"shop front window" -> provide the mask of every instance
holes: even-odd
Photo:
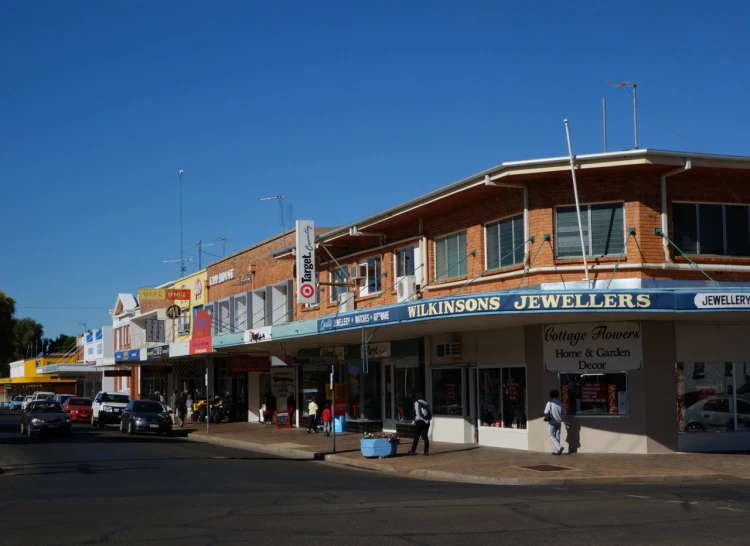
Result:
[[[605,373],[603,374],[559,374],[561,400],[566,415],[593,416],[628,416],[627,373]]]
[[[448,368],[446,369],[432,369],[433,398],[433,414],[437,415],[456,416],[463,416],[463,370],[459,368]]]
[[[524,366],[515,367],[482,369],[478,370],[479,378],[479,412],[480,426],[504,428],[526,429],[527,424],[526,403],[526,371]]]
[[[741,362],[737,363],[707,363],[696,362],[692,363],[676,363],[677,383],[678,431],[691,433],[700,432],[728,432],[740,430],[750,430],[750,363]]]

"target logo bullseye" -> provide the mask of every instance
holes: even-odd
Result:
[[[305,298],[310,298],[314,296],[315,290],[312,284],[306,283],[300,287],[300,294]]]

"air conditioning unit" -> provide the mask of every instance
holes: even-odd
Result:
[[[354,311],[355,307],[355,301],[353,292],[343,292],[338,295],[338,311],[343,312]]]
[[[462,346],[461,342],[450,342],[452,343],[437,344],[437,358],[458,358],[462,356]]]
[[[396,282],[397,296],[397,300],[399,303],[415,299],[416,295],[416,279],[415,275],[405,275],[407,276],[398,277]]]
[[[355,281],[361,279],[367,279],[367,263],[359,264],[352,267],[350,274],[350,280]]]

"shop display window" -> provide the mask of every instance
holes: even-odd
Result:
[[[491,368],[479,369],[479,426],[501,428],[526,429],[527,424],[526,403],[526,367]]]
[[[628,416],[628,410],[627,373],[579,374],[559,374],[561,401],[566,415],[593,416]]]
[[[447,368],[445,369],[432,369],[433,401],[433,406],[432,410],[434,415],[463,416],[463,370],[459,368]]]
[[[743,362],[715,363],[694,362],[690,363],[677,363],[676,368],[678,423],[678,431],[682,433],[720,432],[745,431],[750,430],[750,363]]]

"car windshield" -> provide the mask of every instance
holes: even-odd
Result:
[[[30,412],[53,413],[64,412],[63,408],[59,403],[55,402],[35,402],[30,405]]]
[[[68,401],[68,405],[71,406],[78,406],[91,407],[92,405],[92,400],[86,399],[69,399]]]
[[[13,398],[13,401],[24,401],[25,399],[25,397],[23,396],[17,396]]]
[[[165,413],[165,409],[160,403],[148,401],[138,401],[133,404],[133,411],[139,412],[160,413]]]
[[[108,394],[102,395],[102,402],[123,403],[127,403],[131,401],[128,395]]]

